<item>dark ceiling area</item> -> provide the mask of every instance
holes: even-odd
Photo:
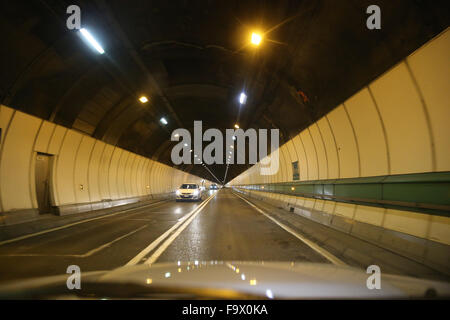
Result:
[[[177,128],[193,129],[194,120],[203,120],[203,129],[217,128],[223,131],[237,123],[244,129],[280,129],[280,146],[341,103],[427,41],[448,27],[450,19],[448,1],[391,0],[375,1],[356,0],[264,1],[260,0],[194,1],[181,0],[143,1],[96,0],[90,1],[33,0],[2,1],[0,7],[1,48],[0,71],[0,93],[1,103],[78,131],[122,148],[173,166],[170,156],[175,142],[170,141],[170,134]],[[66,7],[76,3],[81,9],[81,24],[93,33],[105,49],[105,55],[98,54],[82,40],[77,31],[66,29]],[[375,3],[381,8],[382,30],[367,30],[366,25],[366,7]],[[209,172],[201,165],[179,165],[179,169],[213,180]],[[265,33],[260,47],[249,46],[250,33],[255,30]],[[231,180],[251,165],[230,165],[226,180]],[[224,177],[226,165],[210,165],[210,169],[221,181]],[[248,96],[247,104],[241,106],[237,98],[243,90]],[[142,105],[137,99],[142,95],[148,96],[149,102]],[[158,120],[164,116],[169,123],[165,126]]]

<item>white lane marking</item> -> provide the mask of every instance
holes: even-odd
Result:
[[[177,223],[161,235],[155,240],[151,243],[145,248],[137,255],[126,264],[126,266],[138,264],[147,254],[153,250],[166,238],[175,230],[187,219],[191,216],[198,210],[204,207],[204,205],[208,202],[214,197],[216,193],[214,193],[201,204],[190,212],[186,214],[186,215],[179,219]]]
[[[191,216],[186,220],[184,222],[159,248],[145,261],[145,264],[152,265],[160,256],[170,245],[179,235],[192,221],[202,210],[215,194],[213,194],[206,202],[205,200],[205,204]]]
[[[132,208],[121,211],[115,213],[102,215],[103,216],[93,218],[72,223],[72,224],[65,225],[58,227],[53,228],[22,236],[7,240],[1,241],[0,242],[0,246],[6,244],[26,239],[44,234],[60,230],[74,226],[79,224],[114,216],[120,214],[125,213],[132,210],[136,210],[144,208],[155,205],[161,204],[165,202],[165,200],[161,201],[158,201],[158,202],[139,207]]]
[[[56,254],[36,254],[30,253],[31,254],[24,253],[26,254],[4,254],[0,255],[0,257],[72,257],[83,258],[88,257],[100,251],[125,238],[147,227],[149,225],[144,225],[128,233],[117,238],[98,247],[91,250],[84,254],[66,254],[60,255]]]
[[[247,203],[256,210],[286,231],[294,236],[303,242],[312,249],[324,257],[335,265],[346,266],[347,264],[315,243],[307,239],[293,230],[293,229],[276,220],[276,219],[272,217],[240,195],[236,193],[234,194]]]

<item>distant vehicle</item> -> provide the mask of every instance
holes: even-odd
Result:
[[[187,184],[182,184],[178,190],[176,192],[176,201],[190,200],[194,200],[201,201],[202,199],[202,188],[198,184],[192,183],[185,183]]]
[[[219,188],[216,184],[212,184],[211,183],[210,190],[218,190]]]

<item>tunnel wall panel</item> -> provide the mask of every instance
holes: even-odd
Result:
[[[85,203],[93,201],[90,197],[89,188],[90,190],[88,172],[89,174],[89,164],[91,157],[92,151],[95,143],[95,139],[87,136],[83,136],[75,159],[74,177],[75,181],[75,203]]]
[[[0,187],[2,202],[2,210],[7,211],[27,209],[33,208],[33,203],[31,195],[34,180],[33,173],[30,169],[31,163],[34,156],[33,148],[36,136],[41,124],[40,120],[25,114],[16,111],[13,115],[4,140],[2,144],[0,159]]]
[[[359,156],[356,141],[350,120],[344,106],[340,105],[326,116],[328,119],[336,140],[340,166],[340,174],[339,178],[347,178],[359,176]]]
[[[381,77],[373,82],[369,87],[380,110],[381,116],[386,128],[389,149],[391,168],[391,174],[396,174],[422,172],[428,172],[432,171],[432,159],[430,137],[423,107],[416,89],[411,78],[405,63],[401,63]]]
[[[100,189],[100,169],[102,156],[106,146],[106,144],[99,140],[96,140],[91,154],[88,171],[88,180],[90,200],[93,201],[101,201],[102,199]]]
[[[449,105],[450,97],[449,83],[450,67],[449,61],[450,43],[450,32],[447,31],[432,41],[428,43],[422,48],[411,55],[406,60],[410,68],[411,74],[418,87],[426,109],[430,122],[436,160],[436,171],[444,171],[449,170],[450,162],[450,150],[449,146],[450,126],[448,122],[450,118],[450,109]]]
[[[48,153],[48,151],[50,140],[53,134],[56,125],[52,123],[44,120],[39,130],[39,131],[34,147],[35,152]]]
[[[361,176],[376,176],[390,173],[388,162],[386,139],[378,112],[369,92],[367,89],[363,89],[344,103],[353,125],[358,143],[358,148],[361,166]]]
[[[99,209],[149,199],[149,197],[162,198],[172,197],[181,183],[190,181],[200,183],[202,179],[114,146],[110,145],[74,130],[60,126],[5,106],[0,105],[0,124],[2,131],[0,151],[0,224],[14,224],[38,218],[38,204],[36,196],[35,175],[35,161],[37,153],[41,152],[50,156],[49,188],[51,205],[57,214],[67,214]]]

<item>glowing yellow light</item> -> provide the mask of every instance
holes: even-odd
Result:
[[[148,102],[148,98],[145,96],[141,96],[139,99],[139,100],[141,103],[145,103]]]
[[[295,187],[291,187],[291,190],[294,191],[295,189]]]
[[[250,285],[254,286],[254,285],[258,284],[257,283],[256,279],[251,279],[249,283],[250,283]]]
[[[152,283],[152,279],[151,278],[147,278],[146,281],[147,284],[151,284]]]
[[[238,268],[235,270],[237,274],[238,272],[239,274],[239,268]]]
[[[182,270],[180,269],[182,268],[178,268],[178,271],[180,274]]]
[[[260,187],[263,189],[264,189],[264,186]]]
[[[237,124],[236,123],[234,127],[237,129],[239,129],[239,125]]]
[[[260,34],[253,32],[251,36],[251,43],[257,46],[260,45],[260,44],[262,40],[262,36]]]

